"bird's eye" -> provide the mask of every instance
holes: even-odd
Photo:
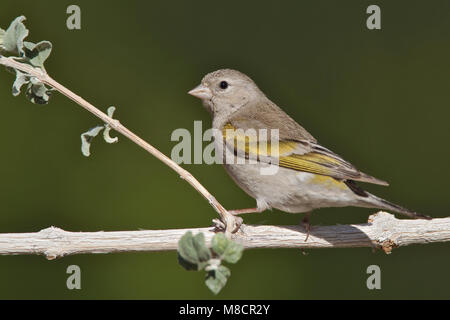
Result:
[[[228,83],[225,81],[221,81],[219,85],[221,89],[225,90],[226,89],[228,88]]]

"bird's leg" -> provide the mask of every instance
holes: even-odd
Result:
[[[302,223],[304,227],[306,230],[307,234],[305,240],[306,243],[308,239],[309,238],[311,226],[310,223],[310,217],[311,213],[309,212],[307,213],[305,213],[305,215],[303,219],[302,218]]]
[[[237,232],[240,228],[243,222],[243,220],[239,215],[250,213],[259,213],[264,211],[269,208],[267,205],[258,205],[261,204],[257,202],[258,206],[254,208],[241,209],[233,210],[228,210],[227,213],[232,215],[234,217],[235,221],[235,229],[231,232],[233,233]],[[213,219],[213,223],[216,229],[219,230],[225,230],[226,227],[224,222],[219,219]]]
[[[241,223],[242,225],[243,220],[241,217],[237,217],[240,215],[250,213],[259,213],[264,211],[267,209],[264,207],[257,207],[253,208],[242,209],[232,210],[228,210],[228,213],[234,216],[236,220],[236,227],[233,233],[237,232],[239,230]],[[225,224],[219,219],[213,219],[213,223],[216,229],[220,230],[225,229]]]
[[[264,211],[266,209],[264,208],[259,208],[257,207],[255,208],[240,209],[234,210],[229,210],[228,212],[235,216],[238,215],[250,213],[259,213]]]

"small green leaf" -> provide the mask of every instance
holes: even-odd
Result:
[[[0,28],[0,48],[1,48],[4,40],[5,32],[6,34],[5,30],[4,30]]]
[[[199,262],[204,263],[206,264],[209,259],[211,259],[211,255],[210,250],[206,245],[205,242],[205,238],[203,233],[198,233],[198,234],[194,236],[194,241],[193,243],[198,256]]]
[[[243,246],[235,242],[231,241],[225,252],[223,256],[223,260],[229,263],[237,263],[240,259],[242,257],[243,251]]]
[[[42,41],[36,44],[29,42],[24,42],[24,48],[25,56],[29,59],[29,63],[36,67],[44,68],[44,63],[49,56],[51,52],[52,48],[52,44],[48,41]]]
[[[179,256],[180,264],[188,270],[201,270],[206,266],[208,261],[211,257],[210,250],[206,246],[204,237],[204,233],[200,233],[194,236],[193,236],[192,232],[189,231],[181,237],[178,243],[178,252]],[[187,263],[182,263],[185,261]]]
[[[207,286],[214,294],[218,294],[221,290],[226,284],[227,281],[231,274],[230,270],[226,267],[222,265],[221,265],[216,269],[208,272],[206,277],[206,281],[205,282]]]
[[[30,79],[26,74],[18,70],[16,70],[16,79],[14,83],[13,82],[12,92],[13,96],[17,96],[20,94],[22,86],[28,83],[29,83]]]
[[[198,265],[197,264],[199,260],[194,245],[194,240],[192,232],[189,231],[181,237],[178,243],[178,254],[179,254],[181,258],[194,265]]]
[[[82,134],[81,135],[81,139],[82,143],[81,148],[82,154],[87,157],[91,156],[90,155],[90,146],[93,139],[95,137],[104,129],[104,126],[98,126],[93,128]]]
[[[37,44],[23,40],[28,36],[29,31],[22,22],[26,19],[23,15],[15,19],[6,30],[0,29],[0,52],[4,51],[18,56],[10,56],[10,58],[20,62],[29,64],[34,67],[40,67],[45,73],[44,63],[51,51],[52,47],[51,43],[47,41],[42,41]],[[38,104],[48,104],[53,89],[49,88],[43,83],[34,77],[27,75],[20,71],[10,67],[6,69],[13,72],[17,75],[12,88],[12,92],[14,96],[19,95],[23,86],[27,84],[26,94],[27,98],[33,103]]]
[[[13,84],[12,88],[12,92],[13,96],[17,96],[21,93],[21,88],[25,85],[27,85],[26,91],[26,95],[29,100],[33,103],[38,104],[47,104],[49,101],[53,89],[49,88],[36,78],[31,76],[16,69],[10,68],[6,69],[11,72],[16,74],[16,78]]]
[[[118,137],[116,137],[112,138],[110,135],[111,127],[107,124],[105,124],[105,129],[103,135],[106,142],[111,144],[114,143],[118,142]],[[112,106],[108,108],[107,111],[108,116],[112,118],[116,108],[113,106]]]
[[[217,233],[212,240],[212,249],[220,258],[229,263],[237,263],[242,256],[243,252],[243,246],[229,239],[222,233]]]
[[[24,39],[28,36],[29,32],[23,23],[26,18],[24,16],[20,16],[15,19],[8,28],[3,34],[0,38],[0,48],[8,52],[22,56],[24,52],[23,49],[23,43]]]
[[[110,106],[107,110],[107,115],[112,118],[113,118],[114,113],[116,109],[114,106]]]
[[[212,240],[212,248],[215,253],[220,256],[221,256],[224,254],[227,247],[229,243],[229,241],[225,235],[223,232],[215,234]]]
[[[31,78],[31,79],[26,92],[27,97],[32,103],[39,104],[47,104],[50,98],[51,90],[50,90],[41,82],[35,78]]]
[[[91,142],[95,136],[96,136],[103,130],[104,130],[103,135],[104,140],[108,143],[115,143],[118,141],[118,137],[111,138],[109,134],[111,129],[109,125],[105,123],[103,126],[98,126],[82,134],[81,135],[82,144],[81,146],[81,150],[84,156],[89,157],[90,155],[90,146]],[[107,109],[107,112],[108,116],[112,118],[115,110],[115,107],[112,106]]]
[[[222,232],[215,235],[212,240],[212,250],[214,254],[206,247],[203,232],[193,236],[192,232],[188,232],[179,240],[178,247],[178,256],[179,262],[186,270],[200,270],[205,269],[206,273],[206,277],[205,284],[214,294],[218,294],[226,284],[231,274],[230,270],[221,264],[223,260],[231,263],[235,263],[241,258],[243,250],[242,246],[227,238]]]
[[[24,46],[24,50],[26,54],[27,51],[32,51],[35,46],[35,43],[27,41],[25,41],[23,42]]]

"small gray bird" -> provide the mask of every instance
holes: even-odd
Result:
[[[390,210],[414,218],[429,218],[375,196],[365,191],[357,185],[356,181],[388,186],[388,183],[361,172],[338,155],[320,145],[314,137],[269,99],[264,94],[248,76],[236,70],[224,69],[207,74],[202,80],[201,84],[188,93],[200,99],[212,116],[212,127],[222,133],[223,140],[215,138],[216,148],[225,145],[227,150],[231,151],[235,157],[234,161],[224,161],[224,167],[233,180],[256,201],[258,207],[231,211],[235,215],[244,213],[259,212],[272,208],[291,213],[307,213],[304,220],[309,234],[309,213],[315,209],[325,207],[337,207],[352,206]],[[256,131],[278,129],[278,152],[275,158],[278,169],[275,174],[262,174],[261,168],[274,164],[273,157],[263,157],[260,148],[251,147],[248,140],[242,139],[245,143],[235,143],[235,139],[239,140],[239,135],[250,128]],[[268,151],[273,142],[269,133],[265,137],[257,134],[257,143],[266,143]],[[236,161],[239,157],[247,159],[252,158],[257,160],[253,163],[247,162],[243,164]],[[228,139],[227,134],[239,132],[233,139]]]

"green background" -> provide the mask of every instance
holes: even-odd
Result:
[[[371,192],[437,218],[447,216],[450,204],[449,187],[450,45],[450,1],[376,1],[382,11],[382,30],[367,30],[366,23],[368,1],[291,1],[287,2],[235,1],[35,1],[1,0],[0,25],[5,29],[16,16],[26,15],[30,41],[50,40],[55,47],[46,65],[51,76],[103,110],[112,104],[117,107],[116,116],[123,124],[169,156],[174,143],[169,140],[175,128],[186,128],[193,132],[193,120],[203,120],[205,130],[210,126],[209,116],[198,100],[186,94],[207,73],[223,67],[235,68],[249,75],[269,97],[303,125],[325,146],[342,155],[363,171],[390,182],[391,187],[366,186]],[[1,138],[0,177],[0,232],[34,232],[53,225],[72,231],[160,229],[208,226],[216,213],[198,193],[166,166],[123,137],[117,145],[107,145],[98,138],[93,142],[91,159],[83,157],[80,151],[80,134],[101,122],[62,95],[56,94],[47,106],[32,105],[22,96],[15,98],[11,95],[12,75],[3,71],[0,75]],[[354,298],[449,298],[450,260],[448,243],[401,247],[389,255],[368,248],[308,250],[305,256],[297,249],[247,250],[239,264],[232,266],[232,277],[217,298],[257,299]],[[48,261],[41,256],[0,256],[0,298],[45,298],[180,299],[215,298],[203,284],[204,274],[185,271],[178,265],[175,252],[69,256],[55,261]],[[255,202],[236,186],[219,165],[184,165],[228,208],[252,207]],[[312,217],[313,225],[364,223],[375,210],[356,208],[316,210]],[[275,210],[245,217],[245,223],[276,224],[298,224],[303,215],[289,215]],[[82,30],[72,32],[66,28],[66,6],[75,3],[82,9]],[[372,264],[380,265],[382,273],[382,290],[369,291],[366,286],[366,268]],[[82,272],[82,289],[71,291],[66,288],[66,268],[72,264],[80,265]]]

